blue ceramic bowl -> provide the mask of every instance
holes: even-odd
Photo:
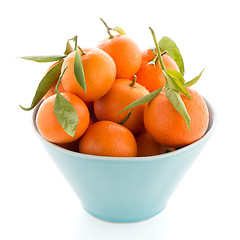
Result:
[[[215,119],[213,110],[209,103],[207,103],[209,111],[209,126],[205,135],[199,140],[187,146],[170,153],[148,157],[127,157],[123,158],[117,157],[108,157],[83,154],[67,150],[45,140],[38,131],[35,122],[36,113],[38,109],[36,107],[33,117],[34,127],[45,148],[52,159],[79,198],[84,209],[89,213],[95,217],[106,221],[119,223],[136,222],[150,218],[161,212],[165,207],[171,195],[187,171],[201,151],[211,136],[215,125]]]

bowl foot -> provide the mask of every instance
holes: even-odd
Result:
[[[148,216],[141,217],[135,218],[127,218],[127,217],[124,219],[121,218],[121,219],[109,217],[100,216],[95,214],[83,207],[83,208],[88,214],[97,219],[108,223],[114,223],[118,224],[129,223],[136,223],[148,220],[156,216],[162,212],[165,209],[166,205],[163,207],[157,212]]]

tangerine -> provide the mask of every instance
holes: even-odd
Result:
[[[74,69],[75,51],[69,54],[65,59],[62,68],[63,70],[68,62],[69,63],[63,76],[61,81],[64,88],[67,91],[71,92],[77,95],[86,102],[90,102],[96,100],[100,98],[108,92],[112,85],[115,79],[116,73],[116,67],[114,62],[112,58],[105,52],[100,49],[96,48],[88,48],[83,50],[84,54],[82,55],[79,51],[81,58],[85,77],[86,89],[86,93],[79,84],[76,78],[74,73]]]
[[[111,38],[107,38],[101,41],[97,46],[97,47],[101,49],[110,55],[113,59],[116,65],[117,72],[116,77],[117,79],[123,78],[130,79],[137,72],[140,67],[142,59],[141,51],[136,43],[126,35],[116,35]]]
[[[166,82],[165,77],[158,63],[157,62],[150,64],[149,63],[154,60],[156,56],[152,50],[150,49],[149,49],[142,52],[142,62],[140,67],[137,73],[136,74],[138,83],[144,86],[151,92],[162,87],[165,83]],[[174,70],[179,71],[179,69],[177,65],[173,59],[167,54],[163,54],[165,55],[162,55],[163,62],[165,66],[166,69],[170,69]]]
[[[138,151],[137,156],[140,157],[150,156],[163,154],[169,152],[176,150],[174,149],[176,148],[167,147],[163,146],[158,143],[145,131],[145,132],[139,134],[135,137],[136,139]]]
[[[137,83],[131,81],[127,79],[116,79],[112,87],[107,94],[98,100],[94,102],[94,111],[96,116],[98,120],[107,120],[112,121],[117,123],[121,123],[124,118],[126,118],[130,110],[124,112],[119,114],[124,108],[132,102],[148,94],[150,92],[146,88]],[[144,104],[134,108],[130,117],[123,125],[129,129],[134,135],[140,132],[144,129],[143,118],[143,114],[145,107],[148,104]]]
[[[38,110],[36,117],[36,121],[37,127],[41,135],[47,140],[54,143],[67,143],[72,142],[76,140],[82,136],[88,127],[89,123],[89,113],[88,109],[86,105],[79,97],[72,93],[67,92],[65,93],[61,93],[64,98],[70,102],[76,111],[78,118],[78,122],[74,137],[72,137],[66,133],[58,121],[55,115],[54,110],[54,105],[56,94],[53,95],[43,101]]]
[[[195,90],[187,89],[191,97],[191,100],[186,97],[187,96],[181,95],[181,96],[191,120],[190,127],[190,132],[184,119],[179,112],[177,112],[166,96],[164,91],[162,92],[146,106],[144,114],[144,124],[147,131],[158,143],[164,146],[176,147],[176,148],[184,146],[194,142],[199,139],[204,135],[206,131],[208,126],[209,116],[208,109],[205,101]]]
[[[103,156],[120,157],[135,157],[137,154],[137,146],[136,141],[132,133],[128,129],[123,126],[113,122],[109,121],[99,121],[90,126],[79,142],[79,152],[87,154]]]

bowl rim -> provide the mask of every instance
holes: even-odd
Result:
[[[180,153],[188,150],[195,147],[200,144],[204,142],[211,137],[216,126],[216,114],[212,106],[209,102],[209,101],[204,98],[205,101],[207,105],[209,114],[209,119],[210,121],[212,118],[212,123],[210,127],[209,125],[206,133],[205,133],[203,137],[194,142],[190,144],[180,148],[172,152],[170,152],[158,155],[141,157],[118,157],[102,156],[86,154],[78,152],[75,152],[61,147],[56,144],[49,141],[44,138],[39,132],[36,125],[36,117],[38,110],[42,102],[41,100],[35,108],[32,117],[33,128],[40,139],[45,143],[56,150],[72,156],[76,157],[94,160],[103,160],[127,162],[134,162],[138,161],[142,162],[147,161],[164,159],[172,156],[177,155]]]

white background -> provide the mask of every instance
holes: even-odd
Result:
[[[57,239],[111,240],[156,239],[168,240],[179,239],[189,240],[206,239],[240,239],[240,174],[239,139],[240,131],[239,102],[240,76],[239,72],[240,40],[239,28],[240,18],[238,1],[204,1],[173,1],[103,1],[29,1],[4,1],[1,5],[0,24],[1,40],[0,89],[0,208],[0,240],[15,239],[35,240],[42,239],[50,240]],[[44,150],[31,125],[31,112],[23,112],[18,105],[29,106],[39,81],[48,67],[49,63],[38,63],[21,60],[17,56],[60,54],[64,51],[66,40],[78,34],[80,47],[92,47],[108,35],[98,17],[103,18],[111,26],[121,26],[129,36],[137,42],[142,50],[154,46],[148,27],[150,26],[154,29],[158,39],[165,35],[171,37],[180,48],[185,64],[187,81],[193,78],[206,66],[205,72],[195,88],[212,103],[218,118],[216,130],[208,144],[189,171],[171,198],[166,209],[159,215],[147,221],[134,224],[111,224],[100,221],[88,215],[82,208],[79,201]]]

